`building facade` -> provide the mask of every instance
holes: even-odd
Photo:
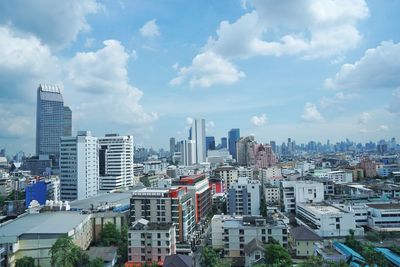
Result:
[[[99,188],[99,170],[98,141],[97,137],[92,136],[90,132],[86,131],[79,131],[76,137],[62,137],[60,147],[60,192],[62,200],[69,200],[67,201],[85,199],[89,197],[97,195]]]
[[[231,129],[228,133],[228,146],[229,152],[236,161],[238,160],[237,155],[237,141],[239,140],[240,136],[240,129],[236,128],[235,129]]]
[[[232,184],[228,191],[228,198],[227,205],[228,213],[232,215],[236,214],[239,215],[260,215],[260,182],[257,180],[248,179],[244,177],[240,177],[238,182]]]

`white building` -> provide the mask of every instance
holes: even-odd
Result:
[[[99,172],[98,141],[97,137],[92,136],[89,131],[78,131],[77,137],[61,137],[60,148],[60,188],[61,200],[80,200],[97,195],[99,188]]]
[[[197,164],[201,163],[206,161],[206,154],[205,133],[205,119],[195,119],[193,122],[191,129],[190,140],[193,140],[195,143],[195,148],[196,154],[195,152],[196,157],[194,162]]]
[[[274,221],[273,223],[267,223],[265,219],[261,216],[242,216],[220,215],[214,215],[211,221],[211,225],[212,247],[215,249],[223,249],[224,251],[225,257],[245,257],[244,247],[254,239],[256,239],[264,243],[266,243],[272,238],[279,242],[282,246],[287,247],[288,241],[288,236],[287,225],[281,220]]]
[[[116,134],[106,134],[105,137],[99,137],[99,164],[100,186],[100,190],[108,191],[119,188],[126,188],[139,183],[138,179],[134,179],[133,159],[134,157],[134,145],[132,136],[120,136]]]
[[[279,203],[280,201],[280,188],[278,187],[267,185],[265,186],[264,187],[264,198],[267,204],[274,203]]]
[[[253,169],[249,167],[244,167],[242,166],[237,168],[238,173],[238,177],[241,177],[253,179]]]
[[[367,204],[368,208],[368,226],[372,229],[379,231],[400,231],[400,203],[389,203],[387,204]]]
[[[248,179],[244,177],[240,177],[237,182],[232,184],[228,191],[228,195],[227,208],[229,214],[246,215],[260,215],[260,189],[261,185],[259,181],[257,180]]]
[[[328,180],[330,180],[336,183],[349,183],[353,182],[353,173],[350,171],[344,171],[341,170],[337,171],[332,171],[327,173],[328,177]]]
[[[287,212],[295,212],[297,203],[309,203],[322,202],[324,199],[324,186],[322,183],[311,181],[281,181],[281,200],[284,206],[284,210]]]
[[[161,267],[166,257],[170,255],[176,254],[175,225],[171,223],[152,223],[144,219],[139,219],[133,223],[128,232],[128,262],[134,266],[138,265],[141,266],[145,263],[149,264],[156,263]]]
[[[314,203],[310,204],[302,203],[298,203],[296,206],[296,220],[298,224],[307,226],[321,237],[327,238],[328,237],[343,237],[348,236],[350,230],[354,230],[356,235],[363,235],[363,227],[357,227],[355,219],[355,214],[324,203]]]
[[[261,170],[261,175],[262,183],[265,184],[270,184],[274,186],[278,186],[280,185],[280,181],[284,180],[283,179],[281,167],[276,166],[272,166],[274,167],[265,168]]]
[[[238,172],[236,168],[231,166],[221,166],[217,168],[214,171],[215,176],[217,176],[221,178],[224,184],[224,191],[227,191],[233,183],[237,182],[238,178]]]

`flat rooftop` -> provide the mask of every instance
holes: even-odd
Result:
[[[93,197],[81,200],[77,200],[70,202],[71,209],[84,210],[89,210],[93,207],[95,210],[98,206],[106,204],[104,203],[106,203],[110,206],[114,206],[119,204],[124,205],[130,204],[130,199],[132,195],[132,191],[123,191],[125,192],[99,194]]]
[[[322,214],[332,214],[345,213],[345,212],[336,207],[325,204],[300,204],[299,206],[301,205],[308,209],[312,211],[312,213],[324,215]]]
[[[372,208],[379,209],[400,209],[400,203],[382,203],[378,204],[368,204],[366,205]]]
[[[84,215],[77,212],[70,212],[72,211],[65,212],[59,211],[61,212],[49,212],[33,214],[28,214],[24,215],[0,225],[0,237],[17,236],[25,234],[64,234],[68,232],[76,227],[84,221],[90,218],[90,215]]]

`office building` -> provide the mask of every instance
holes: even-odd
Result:
[[[221,140],[221,146],[220,147],[221,149],[228,148],[228,141],[226,137],[222,137]]]
[[[137,184],[140,181],[134,177],[133,165],[134,151],[133,136],[120,136],[117,134],[106,134],[105,137],[98,137],[99,147],[99,174],[100,178],[99,185],[100,190],[104,191],[108,191],[119,188],[126,188]]]
[[[260,215],[260,183],[258,180],[254,180],[243,177],[239,177],[238,181],[232,184],[228,191],[228,195],[227,208],[229,214],[234,215],[234,214],[241,215]]]
[[[206,151],[208,155],[208,151],[211,150],[215,150],[216,146],[215,148],[215,137],[213,136],[206,136]]]
[[[281,181],[281,200],[284,207],[285,212],[296,212],[296,205],[300,203],[311,203],[322,202],[324,199],[324,186],[322,183],[311,181]]]
[[[190,140],[194,141],[195,151],[195,163],[198,164],[206,161],[206,146],[205,125],[205,119],[195,119],[193,122],[190,132],[190,136],[189,140]]]
[[[155,188],[153,189],[145,188],[133,191],[130,203],[130,217],[132,222],[143,218],[153,223],[173,223],[177,225],[176,239],[180,242],[187,242],[194,230],[195,224],[195,209],[193,200],[185,187],[173,187],[165,189]]]
[[[156,262],[157,266],[162,266],[166,257],[171,255],[176,254],[175,225],[171,223],[153,223],[145,219],[140,219],[132,223],[132,225],[128,231],[128,262],[124,265],[128,267],[141,266],[146,264],[150,265]]]
[[[269,204],[279,204],[280,202],[280,188],[278,187],[266,184],[264,187],[264,198],[266,203]]]
[[[98,193],[99,185],[99,166],[98,145],[98,141],[97,137],[92,136],[89,131],[79,131],[76,137],[62,137],[60,147],[60,191],[62,200],[79,200],[94,196]]]
[[[36,123],[36,155],[48,155],[53,161],[53,166],[58,168],[60,138],[64,133],[68,134],[71,130],[71,121],[72,115],[71,111],[68,107],[64,107],[64,102],[60,87],[56,85],[52,85],[40,84],[37,90],[37,100]]]
[[[250,151],[252,151],[252,146],[256,143],[254,139],[254,136],[249,136],[245,137],[242,137],[238,140],[236,142],[236,148],[237,158],[236,158],[238,165],[243,166],[250,166],[251,164],[251,159],[249,158],[251,154]]]
[[[176,152],[176,142],[174,137],[171,137],[170,140],[170,154],[171,156],[175,153],[173,152]]]
[[[21,166],[21,170],[28,170],[30,171],[31,175],[35,175],[42,176],[42,175],[49,174],[52,167],[53,162],[48,155],[38,155],[40,156],[36,156],[28,157],[24,158]]]
[[[237,161],[237,144],[236,144],[240,137],[240,129],[236,128],[237,129],[231,129],[228,133],[228,145],[229,151],[233,158]]]

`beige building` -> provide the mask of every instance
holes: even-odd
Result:
[[[231,184],[237,182],[238,180],[238,171],[235,167],[229,166],[221,166],[214,170],[214,174],[222,179],[224,187],[224,191],[227,191],[230,187]]]
[[[272,186],[268,186],[268,185],[264,187],[264,196],[266,203],[279,203],[280,201],[280,188],[278,187]]]
[[[306,257],[315,255],[314,254],[314,246],[315,242],[320,241],[321,239],[318,235],[304,226],[299,226],[290,230],[290,243],[291,247],[295,252],[297,257],[298,256],[304,256]]]
[[[50,249],[59,237],[67,235],[73,238],[75,244],[84,250],[88,248],[92,240],[92,234],[91,215],[85,215],[75,212],[67,212],[61,211],[57,212],[26,214],[22,215],[15,219],[7,222],[0,225],[0,247],[4,248],[7,256],[7,266],[15,266],[16,260],[25,256],[31,257],[35,259],[35,263],[43,267],[50,267]]]

